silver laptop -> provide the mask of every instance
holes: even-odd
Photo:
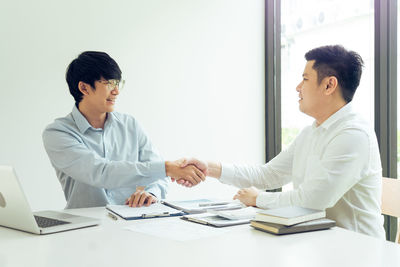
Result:
[[[0,225],[11,228],[37,234],[46,234],[64,231],[97,225],[101,222],[97,219],[73,215],[66,213],[51,211],[43,211],[33,213],[24,194],[14,170],[11,166],[0,166]]]

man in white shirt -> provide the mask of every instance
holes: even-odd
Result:
[[[359,115],[352,110],[351,101],[359,84],[363,65],[362,59],[356,52],[348,51],[341,46],[336,45],[316,48],[304,54],[307,61],[302,80],[296,89],[299,95],[299,107],[301,111],[315,119],[314,123],[303,130],[289,147],[265,165],[257,166],[223,164],[212,162],[205,162],[195,159],[186,160],[183,165],[194,164],[212,177],[219,179],[222,183],[231,184],[241,188],[234,197],[249,206],[257,206],[261,208],[273,208],[291,205],[326,210],[327,217],[336,221],[338,226],[375,237],[384,238],[383,218],[381,214],[381,183],[382,173],[379,149],[374,131]],[[293,190],[282,192],[260,192],[250,185],[261,189],[277,189],[290,182],[293,182]],[[178,180],[183,185],[191,185],[183,180]]]

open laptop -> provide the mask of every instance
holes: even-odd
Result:
[[[97,219],[73,215],[66,213],[51,211],[43,211],[33,213],[21,187],[13,167],[9,166],[0,166],[0,225],[11,228],[37,234],[46,234],[64,231],[97,225],[101,222]]]

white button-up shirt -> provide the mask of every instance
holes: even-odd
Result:
[[[327,217],[335,220],[338,226],[358,232],[381,238],[384,238],[383,217],[381,213],[381,201],[382,171],[379,150],[375,133],[359,115],[352,111],[351,104],[347,104],[319,126],[315,122],[301,132],[290,146],[265,165],[257,166],[222,164],[221,182],[234,185],[242,188],[252,186],[262,189],[276,189],[292,181],[294,190],[273,193],[261,192],[256,201],[257,206],[263,208],[273,208],[291,205],[326,210]]]

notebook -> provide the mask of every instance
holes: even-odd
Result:
[[[258,230],[279,235],[286,234],[311,231],[326,229],[330,228],[335,226],[335,221],[328,219],[325,218],[321,219],[313,220],[293,225],[289,226],[278,224],[263,222],[251,220],[251,226]]]
[[[0,166],[0,226],[2,226],[36,234],[46,234],[64,231],[86,227],[98,225],[100,221],[97,219],[86,217],[73,215],[62,212],[50,211],[32,212],[28,202],[20,184],[14,169],[10,166]]]
[[[306,208],[295,206],[288,206],[284,207],[273,209],[259,211],[256,215],[254,219],[256,221],[260,221],[280,224],[287,225],[291,225],[307,221],[326,217],[325,211]]]

